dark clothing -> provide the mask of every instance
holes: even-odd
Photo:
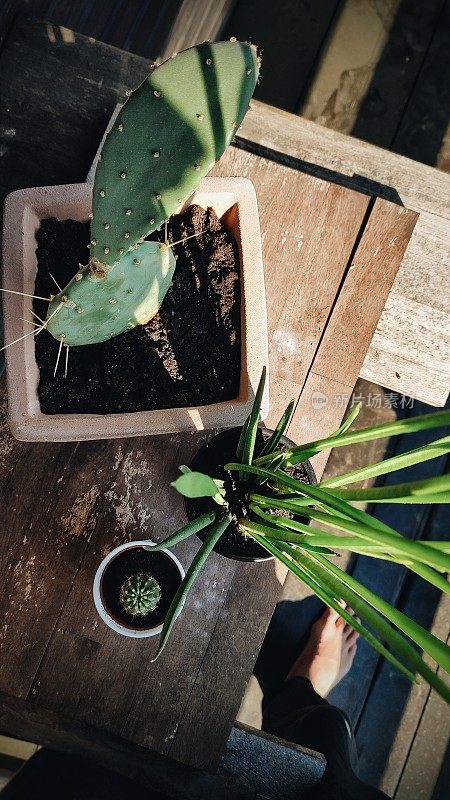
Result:
[[[309,679],[302,677],[295,677],[286,681],[278,692],[263,700],[263,730],[278,737],[322,753],[326,759],[326,769],[321,781],[303,792],[300,797],[308,800],[386,800],[387,795],[363,782],[357,777],[358,762],[356,746],[350,723],[344,712],[328,703],[329,702],[316,693]]]

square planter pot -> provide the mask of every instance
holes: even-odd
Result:
[[[62,414],[46,415],[42,413],[37,392],[39,373],[35,358],[34,337],[30,336],[6,349],[9,424],[14,437],[24,441],[71,441],[118,438],[241,425],[250,410],[263,366],[267,365],[268,353],[267,322],[260,230],[255,190],[249,180],[237,178],[205,178],[194,195],[187,201],[183,208],[195,203],[205,208],[212,207],[237,241],[240,257],[241,281],[241,368],[239,394],[234,399],[209,405],[102,415],[94,414]],[[86,221],[91,210],[91,184],[75,184],[25,189],[11,193],[4,202],[3,285],[6,289],[33,295],[37,268],[36,249],[36,233],[42,219],[53,217]],[[20,319],[26,318],[31,299],[4,292],[3,297],[4,311],[5,345],[29,332],[30,327]],[[268,411],[268,397],[267,392],[262,402],[261,417],[265,417]]]

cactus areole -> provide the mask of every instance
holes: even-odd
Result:
[[[120,590],[120,602],[122,607],[125,612],[132,616],[145,616],[153,612],[157,607],[161,599],[161,586],[149,572],[129,576],[124,582]]]
[[[126,101],[105,140],[96,169],[93,191],[90,255],[89,261],[49,305],[46,327],[55,338],[69,346],[92,344],[107,340],[139,324],[145,324],[157,313],[171,282],[175,264],[171,246],[144,241],[145,237],[161,227],[191,195],[231,142],[248,108],[259,75],[259,60],[254,45],[230,41],[202,44],[178,53],[153,70],[149,76]]]

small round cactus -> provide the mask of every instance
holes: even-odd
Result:
[[[154,577],[149,573],[140,573],[129,576],[124,582],[120,590],[120,602],[123,609],[132,616],[144,616],[154,611],[157,607],[161,598],[161,587]]]

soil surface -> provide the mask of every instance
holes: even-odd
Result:
[[[241,363],[239,258],[237,244],[213,211],[192,205],[186,212],[170,219],[169,240],[175,242],[184,237],[202,233],[199,237],[174,246],[177,262],[172,284],[157,315],[146,325],[124,333],[104,343],[70,348],[67,378],[64,378],[63,353],[57,376],[53,376],[59,345],[45,330],[36,337],[36,358],[40,373],[38,392],[43,413],[99,413],[129,412],[215,403],[234,398],[238,396]],[[87,262],[90,224],[70,220],[62,222],[52,218],[43,221],[38,232],[36,294],[46,296],[57,291],[50,274],[64,287],[77,271],[79,265]],[[34,311],[45,319],[47,303],[34,300]],[[148,238],[163,240],[162,231]]]
[[[240,560],[268,559],[270,554],[249,537],[244,537],[236,525],[238,519],[248,516],[248,509],[245,495],[251,491],[264,493],[264,489],[251,477],[244,484],[234,480],[234,476],[224,470],[223,465],[231,461],[236,461],[235,454],[241,431],[240,427],[224,431],[216,436],[199,450],[190,464],[192,470],[206,473],[212,477],[224,480],[233,520],[220,539],[214,550],[224,556]],[[213,510],[218,512],[219,506],[210,498],[188,499],[184,499],[187,516],[191,520],[202,514]],[[315,475],[308,461],[285,469],[286,473],[305,483],[316,483]],[[255,458],[260,453],[271,432],[259,429],[255,445]],[[268,509],[267,512],[290,517],[289,512]],[[277,449],[281,449],[292,442],[283,437]],[[197,535],[204,541],[210,529],[206,528]],[[308,520],[304,519],[306,525]]]
[[[153,553],[140,546],[126,550],[119,554],[108,564],[101,581],[100,590],[103,603],[115,621],[135,630],[147,630],[161,625],[164,620],[171,603],[181,583],[181,576],[174,562],[165,553]],[[120,590],[125,580],[132,575],[141,573],[151,573],[161,588],[161,599],[156,609],[151,613],[140,616],[132,616],[123,609],[120,603]]]

